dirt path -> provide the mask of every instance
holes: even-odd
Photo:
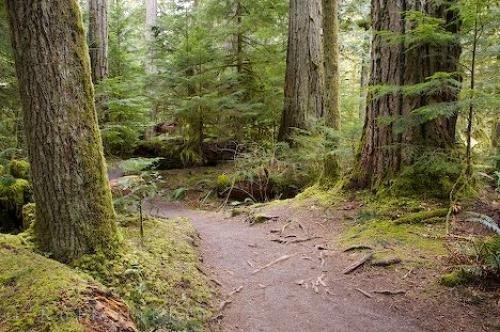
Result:
[[[156,202],[157,215],[165,218],[186,217],[192,220],[201,237],[201,249],[204,265],[210,276],[221,284],[224,299],[232,301],[222,310],[220,324],[222,331],[415,331],[423,331],[416,322],[398,315],[386,306],[365,297],[354,289],[341,272],[349,263],[337,257],[327,255],[327,251],[317,250],[316,245],[325,245],[327,239],[321,238],[305,242],[285,245],[271,241],[275,233],[283,228],[284,222],[274,222],[252,226],[244,223],[242,217],[230,218],[221,213],[193,210],[175,204]],[[289,234],[296,233],[297,237],[302,239],[320,230],[301,224],[302,228],[292,224],[285,230]],[[293,256],[253,274],[259,268],[285,255]],[[322,237],[334,230],[320,226],[321,219],[317,224],[322,230]]]

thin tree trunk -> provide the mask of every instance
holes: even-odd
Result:
[[[368,95],[368,89],[370,70],[370,56],[362,55],[361,67],[360,76],[360,92],[359,115],[359,119],[364,120],[367,103],[366,103]]]
[[[382,184],[400,171],[404,166],[411,165],[420,154],[424,151],[450,148],[455,142],[456,116],[441,117],[416,125],[407,125],[402,132],[396,131],[392,124],[383,123],[379,118],[391,118],[396,121],[409,118],[414,110],[421,107],[442,102],[452,102],[457,100],[457,92],[451,89],[438,92],[425,92],[417,96],[407,96],[397,92],[379,96],[369,96],[368,100],[360,154],[349,187],[364,188]],[[376,1],[372,0],[372,26],[374,33],[372,44],[371,86],[388,85],[399,87],[421,83],[437,72],[456,73],[461,50],[458,43],[443,45],[420,44],[416,46],[390,42],[377,32],[388,31],[404,35],[414,25],[405,18],[406,11],[419,10],[430,16],[443,19],[446,23],[442,26],[451,33],[457,33],[459,26],[457,13],[452,10],[449,3],[422,2],[413,0]]]
[[[472,139],[473,127],[474,105],[472,100],[469,104],[469,109],[467,121],[467,137],[466,160],[467,162],[466,175],[469,180],[473,175],[472,154]],[[480,14],[476,10],[474,25],[472,53],[470,79],[470,88],[471,98],[473,98],[475,90],[476,60],[478,41],[479,34],[479,30],[478,17],[476,16]]]
[[[243,43],[242,20],[242,6],[240,0],[236,0],[236,13],[235,13],[237,25],[236,42],[236,59],[237,63],[236,66],[237,72],[239,79],[243,72]]]
[[[326,122],[328,126],[336,130],[340,130],[341,124],[340,97],[340,79],[339,64],[340,60],[339,47],[339,31],[338,8],[338,0],[323,0],[323,27],[325,62],[325,102]]]
[[[197,88],[197,84],[193,80],[196,74],[196,66],[192,52],[190,37],[189,33],[190,29],[193,24],[193,12],[197,9],[198,3],[197,1],[193,1],[191,8],[186,8],[186,22],[187,26],[185,31],[186,55],[187,63],[186,63],[187,93],[188,97],[192,98],[197,95],[201,90],[201,86]],[[189,129],[189,147],[201,160],[203,157],[204,124],[203,119],[203,111],[199,105],[190,118]],[[199,71],[201,72],[201,67]]]
[[[108,15],[107,0],[89,0],[89,21],[88,40],[91,63],[92,77],[95,84],[107,77],[108,73]]]
[[[309,129],[313,119],[324,116],[324,56],[322,42],[322,7],[321,0],[290,0],[288,43],[286,67],[284,109],[277,140],[291,142],[294,129]]]
[[[98,252],[111,253],[116,243],[116,224],[94,103],[94,97],[88,48],[85,40],[80,11],[77,0],[7,0],[16,64],[24,112],[23,117],[33,181],[37,220],[35,226],[36,239],[41,249],[48,252],[60,261],[70,262],[86,254]]]
[[[492,144],[494,148],[494,150],[496,161],[494,166],[496,171],[500,171],[500,119],[498,115],[493,129],[493,135]]]
[[[145,23],[146,29],[146,39],[148,50],[148,58],[146,61],[146,71],[150,74],[156,73],[156,67],[154,63],[154,41],[156,37],[154,29],[157,25],[158,5],[157,0],[146,0],[146,19]]]

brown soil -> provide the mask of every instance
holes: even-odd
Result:
[[[304,208],[294,208],[287,206],[260,209],[272,220],[265,223],[249,226],[245,215],[230,217],[228,212],[211,212],[187,208],[181,204],[157,201],[153,203],[152,213],[167,218],[186,217],[192,220],[201,237],[200,246],[205,271],[221,289],[220,310],[214,329],[225,331],[471,331],[493,331],[500,323],[500,313],[497,293],[488,298],[469,293],[468,289],[456,290],[438,286],[436,280],[442,271],[419,268],[406,269],[398,265],[387,268],[363,266],[347,276],[341,272],[360,258],[366,253],[356,251],[349,254],[335,248],[329,248],[343,227],[343,220],[353,216],[358,211],[349,208],[330,211],[312,207]],[[404,291],[404,294],[392,295],[376,294],[376,291]],[[271,241],[281,236],[291,242],[286,244]]]

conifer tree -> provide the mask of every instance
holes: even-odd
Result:
[[[16,65],[24,113],[24,125],[31,168],[36,209],[35,235],[40,248],[62,262],[70,262],[84,255],[97,252],[111,253],[116,243],[116,224],[94,103],[94,97],[88,48],[85,39],[80,9],[77,0],[6,0],[12,35]]]

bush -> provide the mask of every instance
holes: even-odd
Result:
[[[105,154],[109,156],[130,156],[133,152],[139,140],[139,137],[136,131],[129,127],[125,126],[115,125],[102,130],[102,137]]]
[[[30,163],[24,160],[16,160],[14,159],[9,162],[8,166],[10,174],[15,178],[29,180],[30,178]]]
[[[0,177],[0,231],[7,232],[22,230],[22,223],[21,212],[22,206],[29,202],[31,199],[31,187],[29,182],[24,179],[16,179],[10,175],[5,175]]]

